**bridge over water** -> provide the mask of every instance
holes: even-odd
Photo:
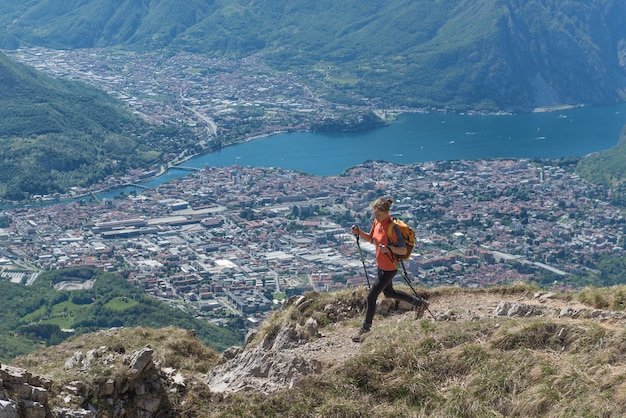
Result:
[[[184,170],[189,171],[199,171],[202,169],[195,167],[186,166],[176,165],[178,166],[173,166],[172,168]]]

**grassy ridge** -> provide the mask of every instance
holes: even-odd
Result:
[[[626,349],[626,332],[621,324],[599,323],[593,319],[569,319],[549,317],[517,318],[499,317],[468,321],[390,320],[375,327],[360,349],[343,364],[323,372],[298,378],[294,387],[270,394],[246,393],[228,395],[214,394],[199,380],[187,390],[171,396],[172,406],[179,416],[192,417],[396,417],[493,417],[511,416],[528,417],[622,416],[626,409],[626,365],[623,354]],[[69,355],[79,349],[83,351],[104,346],[122,345],[127,351],[139,349],[149,343],[162,367],[173,367],[185,375],[188,381],[201,378],[220,361],[218,357],[201,345],[190,335],[169,328],[162,330],[114,330],[72,339],[64,344],[18,359],[17,364],[67,383],[76,379],[63,367]],[[307,294],[307,307],[293,305],[278,312],[264,323],[252,345],[261,342],[265,333],[275,332],[278,327],[304,323],[308,318],[317,318],[322,334],[328,332],[326,326],[358,321],[348,318],[331,324],[326,315],[328,306],[364,298],[364,287],[359,295],[352,291]],[[593,306],[623,309],[615,295],[626,293],[624,286],[557,295],[564,301],[580,301]],[[517,300],[536,290],[526,284],[475,291],[446,288],[428,290],[432,297],[455,299],[463,291],[469,297],[487,292],[496,297],[510,294]],[[474,309],[471,303],[458,309]]]
[[[547,318],[485,318],[475,321],[434,322],[427,318],[417,322],[392,320],[373,328],[372,332],[356,355],[340,367],[299,380],[297,387],[268,396],[234,396],[219,404],[199,400],[195,415],[255,417],[260,416],[309,417],[329,416],[352,417],[485,417],[516,416],[525,417],[618,416],[626,410],[626,399],[624,395],[626,364],[621,354],[626,347],[626,334],[622,326],[603,326],[592,320],[562,320]],[[355,297],[349,291],[336,294],[306,295],[314,301],[305,308],[282,311],[265,323],[256,341],[263,339],[262,331],[271,332],[280,324],[305,322],[308,317],[316,318],[322,326],[328,324],[324,319],[325,306],[339,299]],[[625,286],[620,286],[559,295],[564,300],[577,300],[599,308],[623,310],[622,296],[626,291]],[[530,286],[518,285],[474,292],[521,295],[535,290]],[[454,298],[458,288],[428,290],[439,297]],[[474,309],[476,306],[464,306],[457,309]]]

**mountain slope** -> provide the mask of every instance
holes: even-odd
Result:
[[[89,87],[81,83],[63,81],[42,74],[28,67],[11,61],[4,54],[0,54],[0,87],[3,93],[1,98],[2,110],[3,136],[28,136],[52,133],[81,133],[94,134],[100,132],[129,130],[137,122],[121,104],[108,97],[104,92]],[[13,123],[6,123],[9,119]]]
[[[154,0],[146,2],[119,1],[114,5],[102,0],[75,0],[62,3],[49,0],[31,2],[0,0],[1,17],[0,46],[7,48],[29,45],[39,45],[52,48],[121,47],[143,50],[161,48],[205,53],[212,56],[243,56],[259,52],[277,69],[306,72],[323,79],[335,89],[372,98],[383,98],[388,105],[443,106],[450,108],[515,109],[527,110],[537,107],[561,104],[606,104],[623,101],[626,96],[626,3],[608,0],[529,0],[460,0],[418,1],[392,0],[382,3],[347,1],[260,0],[255,2],[218,0],[186,2],[183,8],[172,0]]]
[[[173,330],[112,330],[73,340],[17,360],[15,364],[37,374],[44,374],[54,381],[47,400],[51,406],[97,409],[103,417],[125,407],[129,415],[146,411],[137,407],[142,399],[166,407],[177,416],[196,417],[253,417],[264,416],[299,417],[339,416],[346,417],[449,416],[620,416],[626,412],[624,351],[626,314],[622,313],[625,288],[588,289],[577,293],[559,294],[540,292],[525,285],[471,291],[454,288],[432,289],[421,293],[429,299],[431,312],[416,321],[415,314],[382,298],[372,331],[362,344],[353,343],[349,337],[362,319],[366,288],[326,294],[311,293],[293,299],[279,312],[264,322],[257,334],[249,337],[245,346],[226,351],[220,359],[201,347],[192,335]],[[120,388],[135,387],[144,380],[142,396],[130,396]],[[132,377],[138,373],[137,362],[143,355],[147,376]],[[71,399],[64,394],[78,383],[79,396]]]
[[[0,119],[0,197],[19,201],[33,195],[68,191],[69,187],[89,185],[109,175],[122,172],[131,167],[139,167],[156,161],[160,154],[158,150],[152,151],[142,144],[151,127],[132,114],[120,103],[110,98],[103,92],[79,83],[60,80],[44,75],[26,66],[12,62],[5,55],[0,53]]]

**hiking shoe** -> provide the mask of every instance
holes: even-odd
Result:
[[[414,297],[412,304],[415,308],[422,308],[425,310],[429,305],[428,301],[422,298],[416,297]]]
[[[352,341],[355,342],[359,343],[363,341],[365,337],[365,333],[366,335],[369,331],[369,329],[366,329],[362,327],[360,327],[357,333],[352,337]]]
[[[418,319],[422,317],[427,309],[428,309],[429,303],[424,299],[415,297],[414,300],[413,305],[415,309],[415,319]]]

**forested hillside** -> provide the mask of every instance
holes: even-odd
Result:
[[[19,201],[37,195],[52,195],[56,193],[65,193],[72,187],[89,186],[111,175],[121,175],[129,169],[159,164],[163,153],[169,151],[172,144],[161,139],[176,136],[185,128],[148,124],[134,114],[122,103],[110,97],[104,92],[79,82],[57,79],[43,74],[29,67],[9,60],[6,55],[0,53],[0,158],[0,198]],[[179,140],[175,146],[185,146],[184,141]]]
[[[620,140],[617,146],[605,151],[592,154],[580,160],[577,165],[576,170],[581,176],[592,183],[606,188],[611,190],[609,195],[612,203],[623,207],[626,203],[626,125],[622,131]]]
[[[302,0],[259,1],[193,0],[182,7],[174,0],[131,1],[75,0],[60,2],[49,0],[0,0],[0,48],[10,49],[33,46],[64,49],[104,47],[113,54],[120,49],[142,52],[158,50],[164,57],[184,50],[213,57],[243,58],[252,55],[278,73],[292,72],[316,87],[311,96],[321,98],[328,107],[346,108],[365,103],[374,108],[445,108],[449,110],[527,111],[540,107],[570,104],[600,105],[621,102],[626,98],[626,2],[603,0],[466,0],[359,2],[355,0],[306,2]],[[56,80],[16,64],[0,54],[0,150],[0,198],[19,201],[36,196],[67,192],[71,187],[93,186],[109,176],[125,173],[131,168],[156,166],[196,147],[199,141],[191,127],[180,122],[148,126],[107,95],[80,84]],[[337,129],[337,120],[332,118],[302,125],[299,129]],[[232,124],[236,126],[249,110],[241,108]]]
[[[30,285],[18,284],[0,279],[0,291],[3,296],[0,305],[0,361],[4,362],[42,347],[56,344],[73,335],[92,332],[113,327],[161,327],[170,325],[194,331],[203,343],[219,351],[241,342],[243,338],[237,330],[218,326],[196,319],[180,310],[148,296],[141,290],[128,283],[121,276],[85,268],[81,269],[58,270],[42,274]],[[58,287],[63,283],[72,283],[73,286]]]
[[[457,109],[528,110],[538,107],[565,104],[609,104],[624,100],[626,88],[626,2],[607,0],[391,0],[384,2],[343,1],[267,0],[254,1],[198,0],[186,2],[184,8],[175,0],[130,1],[76,0],[59,3],[52,0],[27,1],[0,0],[0,47],[8,49],[36,45],[52,48],[120,47],[141,50],[167,49],[171,51],[190,51],[216,56],[242,57],[251,54],[261,54],[275,69],[297,71],[322,78],[333,88],[371,98],[383,98],[387,106],[403,105],[416,107],[433,106]]]
[[[148,130],[148,126],[122,106],[102,92],[79,83],[58,80],[11,61],[5,55],[0,54],[0,132],[0,196],[10,199],[20,200],[28,196],[66,191],[71,186],[88,185],[110,174],[121,173],[127,168],[140,166],[159,158],[159,152],[153,152],[141,146],[142,137]]]

